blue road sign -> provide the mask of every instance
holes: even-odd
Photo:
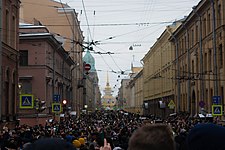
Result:
[[[221,103],[221,96],[214,96],[212,97],[213,101],[214,102],[212,103],[217,105]]]
[[[20,95],[20,108],[23,108],[21,109],[26,108],[33,108],[34,106],[33,95],[31,94],[22,94],[24,95]]]
[[[57,113],[61,112],[61,104],[59,103],[53,103],[52,106],[52,112]]]
[[[222,116],[222,112],[223,114],[222,109],[222,105],[212,105],[212,115],[215,116]]]
[[[53,97],[53,101],[56,102],[60,102],[60,95],[56,94],[54,94]]]

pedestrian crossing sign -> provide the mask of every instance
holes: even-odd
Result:
[[[59,103],[52,103],[52,111],[53,113],[57,113],[61,112],[61,104]]]
[[[168,105],[169,109],[174,109],[175,108],[175,104],[173,100],[171,100]]]
[[[21,95],[20,96],[20,108],[23,109],[30,109],[34,108],[34,106],[33,95],[31,94],[23,94]]]
[[[222,116],[222,105],[212,105],[212,115],[215,116]]]

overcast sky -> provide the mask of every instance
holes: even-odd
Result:
[[[181,19],[189,14],[194,6],[198,4],[200,0],[60,0],[64,3],[67,3],[70,7],[74,8],[78,14],[78,18],[81,23],[81,29],[84,31],[85,41],[99,41],[99,44],[93,47],[95,52],[99,52],[104,53],[109,52],[115,54],[96,54],[92,53],[95,59],[95,67],[96,67],[99,79],[99,83],[101,91],[105,88],[106,82],[107,70],[109,75],[109,81],[111,86],[114,91],[114,95],[116,95],[122,78],[125,78],[125,75],[122,75],[118,72],[125,71],[127,74],[131,68],[131,64],[134,60],[136,65],[141,65],[140,61],[148,51],[150,48],[165,29],[167,25],[169,25],[174,21]],[[131,45],[134,50],[128,50]]]

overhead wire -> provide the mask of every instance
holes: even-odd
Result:
[[[82,4],[84,11],[85,16],[88,29],[91,40],[92,42],[93,40],[91,33],[89,22],[87,16],[86,9],[84,4],[84,0],[82,0]]]
[[[74,29],[73,29],[69,19],[66,11],[65,12],[64,3],[63,5],[62,0],[60,0],[60,2],[66,17],[72,32],[73,33],[74,33]]]

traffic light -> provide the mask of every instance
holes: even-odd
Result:
[[[39,112],[43,112],[46,108],[46,101],[40,101],[39,104]]]
[[[38,99],[35,99],[35,108],[39,113],[44,111],[46,108],[46,101]]]
[[[67,100],[64,99],[62,102],[63,110],[64,114],[67,109],[67,105],[66,107],[67,103]]]

